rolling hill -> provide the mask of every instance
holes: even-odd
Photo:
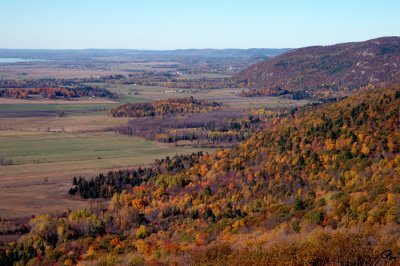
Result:
[[[346,43],[327,46],[314,46],[292,50],[269,60],[251,66],[239,73],[236,77],[243,87],[253,89],[242,94],[246,96],[279,95],[296,93],[294,98],[316,97],[320,98],[338,97],[351,94],[351,92],[365,86],[396,83],[400,83],[400,37],[384,37],[363,42]]]

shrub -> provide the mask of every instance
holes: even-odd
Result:
[[[318,225],[322,224],[325,215],[324,212],[320,211],[321,210],[316,210],[314,209],[307,213],[304,217],[306,220],[312,224],[314,224]]]
[[[141,226],[137,229],[136,233],[136,237],[139,239],[143,239],[150,235],[150,231],[146,226],[142,225],[139,225]]]

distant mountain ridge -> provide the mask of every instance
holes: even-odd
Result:
[[[330,95],[341,94],[337,91],[345,91],[350,92],[364,86],[370,85],[378,85],[381,83],[400,83],[400,37],[383,37],[362,42],[345,43],[327,46],[314,46],[296,49],[275,57],[270,60],[253,65],[239,73],[236,77],[242,86],[259,90],[268,88],[265,94],[261,91],[250,93],[245,96],[254,96],[266,94],[272,89],[278,88],[289,93],[294,92],[303,92],[310,95],[324,98]]]

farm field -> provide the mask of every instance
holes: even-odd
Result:
[[[50,104],[42,103],[44,104],[33,104],[28,102],[23,104],[20,103],[16,104],[0,104],[0,117],[38,117],[51,116],[55,117],[65,115],[78,115],[87,114],[85,115],[104,114],[110,108],[118,104],[117,103],[99,104],[58,104],[54,103]]]
[[[174,97],[179,98],[184,98],[192,96],[197,99],[221,102],[233,108],[242,108],[240,109],[249,108],[287,108],[301,106],[311,102],[310,100],[294,100],[275,97],[241,97],[236,95],[241,92],[241,89],[235,88],[228,88],[208,90],[195,93],[180,93],[176,92],[168,93],[164,91],[172,89],[157,87],[137,86],[142,89],[139,96],[132,96],[133,98],[138,97],[156,100],[165,99]]]
[[[239,88],[227,88],[207,90],[200,90],[195,93],[165,92],[168,91],[180,90],[157,86],[128,85],[120,84],[94,83],[89,83],[87,84],[98,88],[106,88],[112,92],[124,95],[128,102],[146,102],[171,98],[184,98],[192,96],[197,99],[221,102],[233,108],[288,108],[301,106],[313,102],[310,100],[305,99],[303,100],[296,100],[274,97],[241,97],[237,95],[243,90]],[[138,95],[132,95],[133,90],[138,91]]]
[[[88,202],[77,200],[67,194],[73,175],[93,175],[113,169],[130,168],[151,163],[157,158],[162,158],[169,155],[190,153],[199,150],[193,148],[179,147],[147,141],[133,137],[128,137],[111,133],[102,132],[88,133],[48,132],[0,131],[0,157],[6,155],[8,159],[13,160],[13,165],[6,165],[0,166],[0,178],[2,185],[0,189],[0,201],[10,203],[1,205],[0,210],[1,216],[7,218],[13,218],[40,213],[50,213],[67,209],[87,207]]]
[[[12,117],[5,117],[0,115],[0,130],[29,131],[44,131],[48,132],[52,131],[77,132],[100,131],[107,131],[110,127],[115,126],[123,125],[127,123],[129,119],[127,118],[112,118],[103,111],[102,113],[73,115],[64,117],[46,116]]]

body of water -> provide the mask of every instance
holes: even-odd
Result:
[[[0,64],[5,63],[15,63],[26,62],[39,61],[43,61],[45,60],[38,59],[34,59],[18,58],[0,58]]]

